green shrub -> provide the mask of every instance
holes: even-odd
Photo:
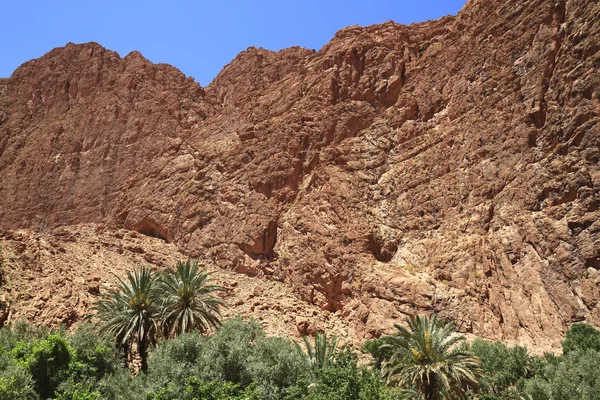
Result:
[[[124,366],[123,362],[119,358],[119,354],[114,345],[114,341],[110,337],[98,335],[94,326],[89,324],[81,324],[70,337],[69,341],[73,350],[73,360],[70,373],[72,378],[76,381],[80,381],[89,379],[98,380]]]
[[[94,391],[90,388],[83,385],[76,384],[63,392],[57,395],[56,400],[98,400],[102,399],[102,395],[98,392]]]
[[[13,349],[16,344],[18,340],[12,329],[9,326],[4,328],[0,329],[0,355],[9,352]]]
[[[184,334],[175,339],[162,342],[149,357],[148,388],[159,398],[182,397],[189,378],[193,376],[204,382],[216,381],[233,383],[245,388],[253,383],[264,399],[272,399],[279,398],[284,389],[294,384],[299,374],[307,370],[305,359],[295,350],[295,346],[289,339],[274,337],[265,337],[264,333],[256,321],[246,322],[239,318],[225,322],[215,335],[207,338],[197,333]]]
[[[528,396],[528,400],[551,400],[551,390],[549,382],[543,378],[539,377],[535,377],[525,382],[525,387],[524,391]]]
[[[344,349],[336,354],[333,361],[300,376],[296,384],[288,389],[286,399],[291,400],[299,399],[308,400],[378,400],[400,398],[401,390],[394,390],[386,391],[379,375],[379,371],[372,371],[358,367],[356,355],[348,349]]]
[[[558,363],[548,363],[543,377],[538,377],[530,381],[525,383],[525,392],[534,400],[552,400],[556,399],[565,400],[600,400],[600,370],[598,367],[600,364],[600,353],[592,349],[571,351],[560,359]]]
[[[256,385],[261,394],[263,399],[275,399],[280,398],[285,389],[295,384],[300,374],[307,372],[309,367],[304,356],[295,350],[295,344],[286,338],[274,337],[262,337],[257,339],[254,347],[248,359],[248,365],[247,369],[251,379]]]
[[[563,354],[567,354],[574,351],[592,349],[596,351],[600,351],[600,331],[590,325],[583,323],[577,323],[579,324],[574,324],[570,327],[562,344],[563,350]]]
[[[24,319],[20,319],[13,325],[9,327],[5,327],[11,332],[10,335],[14,338],[15,342],[17,341],[27,341],[43,339],[44,338],[51,333],[50,329],[48,327],[41,325],[40,326],[31,324]]]
[[[38,397],[34,389],[34,383],[32,375],[25,366],[17,362],[14,356],[13,350],[20,340],[19,335],[10,327],[0,328],[0,400],[25,399],[37,399]],[[26,323],[19,322],[21,327]]]
[[[367,340],[362,347],[363,351],[370,354],[373,359],[372,366],[377,369],[381,369],[382,366],[385,361],[389,361],[393,354],[393,350],[390,346],[385,346],[384,340],[380,338],[371,340]]]
[[[521,346],[517,346],[510,348],[500,342],[490,342],[485,340],[475,339],[469,347],[469,349],[472,353],[479,357],[484,374],[480,379],[475,392],[488,396],[489,399],[503,399],[508,400],[515,399],[519,399],[524,380],[532,376],[533,358],[528,353],[527,349]]]
[[[33,378],[35,391],[44,399],[53,396],[57,388],[68,376],[69,367],[72,357],[72,350],[65,337],[60,334],[49,334],[44,339],[32,341],[19,341],[11,351],[11,353],[18,363],[30,372]]]
[[[102,399],[111,400],[146,400],[148,391],[147,387],[149,382],[143,374],[134,378],[128,369],[123,368],[115,372],[115,373],[104,376],[96,385],[97,386],[93,389],[102,394]]]
[[[204,350],[208,339],[197,333],[184,334],[174,339],[161,342],[149,357],[148,382],[147,388],[153,393],[158,394],[162,389],[164,396],[171,395],[181,395],[185,387],[185,382],[189,376],[199,376],[198,362],[198,358]]]
[[[208,400],[259,400],[262,398],[252,384],[244,389],[242,389],[239,385],[228,382],[213,381],[206,383],[202,382],[194,377],[187,379],[187,383],[184,396],[181,400],[193,400],[197,399]]]
[[[204,381],[217,381],[237,383],[244,388],[252,383],[252,376],[249,370],[249,365],[255,342],[265,336],[259,324],[254,321],[245,322],[239,317],[225,322],[206,344],[201,355],[198,359],[200,379]]]
[[[263,399],[257,389],[256,390],[253,384],[243,390],[239,385],[228,382],[221,382],[217,381],[203,382],[196,377],[188,377],[182,390],[174,384],[170,384],[147,396],[147,400],[244,400],[254,400]]]
[[[3,352],[1,347],[0,350],[0,400],[6,400],[21,399],[25,400],[34,399],[39,399],[34,389],[34,382],[31,373],[24,367],[16,364],[8,352]]]

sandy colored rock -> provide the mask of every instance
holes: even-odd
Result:
[[[6,280],[0,300],[0,316],[7,316],[7,323],[24,318],[30,321],[55,327],[62,324],[69,327],[80,320],[90,312],[89,307],[98,297],[116,284],[118,278],[125,279],[127,271],[144,266],[160,271],[175,266],[176,262],[186,258],[173,244],[125,230],[98,232],[99,225],[81,225],[54,229],[42,234],[26,230],[13,231],[0,237],[0,242],[4,249]],[[227,305],[222,311],[225,318],[240,315],[258,320],[269,334],[299,337],[295,321],[288,318],[291,314],[307,321],[328,320],[328,329],[340,336],[352,330],[347,321],[336,316],[328,315],[317,307],[303,302],[294,293],[290,287],[280,282],[263,280],[216,268],[209,260],[199,260],[211,273],[211,279],[228,290],[220,294]],[[315,332],[311,328],[314,324],[309,322],[305,334]],[[5,314],[3,306],[10,304],[10,315]],[[144,254],[130,250],[143,247]],[[155,263],[147,261],[149,254]],[[91,276],[90,268],[95,272]]]

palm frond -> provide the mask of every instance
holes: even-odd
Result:
[[[98,329],[114,336],[120,345],[126,346],[130,343],[136,343],[141,356],[143,368],[145,363],[145,349],[148,344],[152,345],[156,343],[158,328],[157,322],[158,316],[158,301],[155,286],[156,279],[153,271],[144,267],[137,271],[128,273],[126,280],[118,279],[117,286],[101,296],[91,307],[92,315],[90,316],[99,319]]]
[[[335,337],[328,338],[326,334],[322,332],[317,332],[313,339],[314,345],[307,336],[303,336],[303,340],[305,347],[306,354],[301,346],[297,345],[297,349],[301,354],[305,354],[308,364],[314,368],[320,368],[333,362],[333,361],[338,351],[339,338]]]
[[[425,398],[432,399],[452,398],[461,399],[465,398],[468,388],[475,386],[482,373],[478,357],[456,348],[456,344],[465,339],[456,333],[456,328],[452,323],[445,324],[434,315],[430,318],[417,316],[408,318],[408,329],[399,325],[395,325],[397,332],[393,335],[384,338],[382,347],[392,351],[392,355],[389,360],[385,362],[382,370],[389,383],[408,388],[413,388]]]
[[[166,336],[170,337],[196,329],[203,332],[219,325],[221,317],[220,310],[226,304],[219,298],[214,296],[213,293],[226,290],[218,285],[211,284],[210,273],[200,270],[197,261],[188,260],[184,262],[178,262],[175,270],[169,268],[161,277],[159,284],[160,295],[162,299],[162,308],[161,323]]]

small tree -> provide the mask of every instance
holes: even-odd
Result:
[[[92,316],[99,319],[99,329],[109,333],[116,337],[117,342],[131,353],[131,345],[135,343],[141,362],[141,370],[145,373],[147,369],[148,348],[156,344],[158,330],[159,304],[155,282],[157,276],[149,269],[143,268],[133,273],[129,272],[127,281],[119,280],[116,289],[111,289],[98,300],[92,307],[95,312]]]
[[[219,298],[214,296],[214,292],[225,291],[223,287],[212,284],[208,272],[199,270],[198,262],[189,260],[185,262],[178,262],[175,270],[169,269],[162,275],[159,281],[159,295],[161,299],[161,322],[164,333],[168,338],[196,329],[203,333],[212,327],[220,325],[220,307],[224,306],[224,302]]]
[[[402,387],[415,389],[421,399],[428,400],[455,399],[466,399],[466,391],[477,384],[479,378],[482,374],[479,359],[475,356],[463,350],[456,348],[456,344],[465,338],[455,333],[455,325],[442,323],[436,316],[429,318],[416,316],[408,320],[409,330],[396,324],[397,334],[385,337],[385,347],[392,351],[390,360],[384,363],[383,372],[387,378],[388,382]]]

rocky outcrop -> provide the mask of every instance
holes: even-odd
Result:
[[[286,283],[306,302],[352,321],[360,338],[379,334],[404,315],[434,311],[457,322],[461,331],[480,336],[516,341],[543,348],[556,346],[569,324],[580,320],[600,324],[600,231],[598,227],[600,96],[598,3],[581,0],[469,1],[458,15],[407,27],[390,22],[374,26],[344,28],[318,52],[293,47],[276,53],[252,47],[238,55],[206,89],[170,66],[154,65],[135,52],[122,58],[96,44],[68,45],[21,66],[9,79],[0,80],[0,229],[30,228],[42,233],[60,226],[94,222],[106,230],[127,228],[174,243],[183,253],[208,260],[219,267]]]

